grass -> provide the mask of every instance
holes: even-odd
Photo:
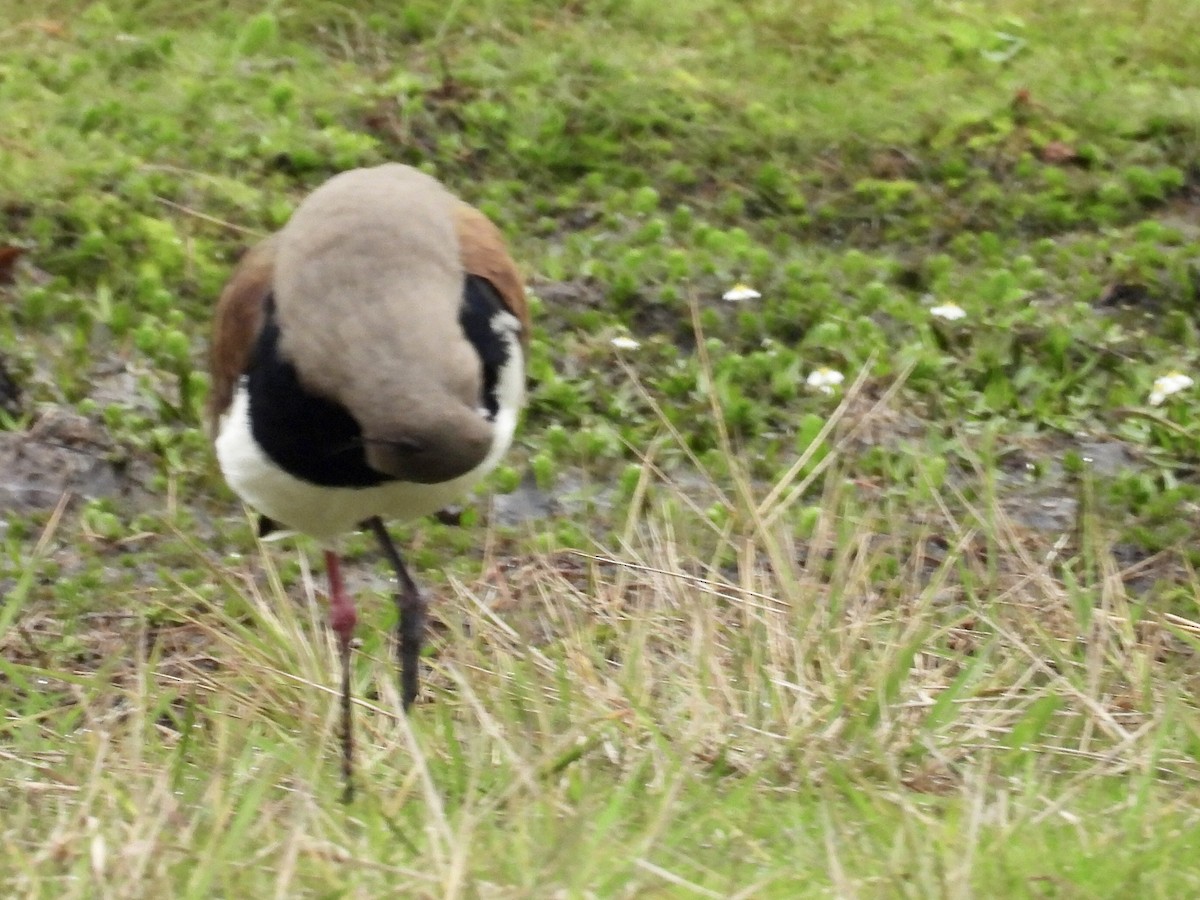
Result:
[[[1196,894],[1200,761],[1196,391],[1148,403],[1156,377],[1195,370],[1200,128],[1199,12],[1153,1],[1069,8],[1035,3],[614,2],[345,3],[1,3],[1,243],[25,251],[0,288],[0,364],[23,394],[0,398],[0,780],[0,883],[9,897],[262,896],[1178,897]],[[426,521],[395,529],[435,603],[425,700],[408,721],[398,715],[386,568],[362,536],[347,541],[365,620],[354,676],[360,705],[361,801],[339,806],[334,661],[312,544],[261,545],[219,478],[199,422],[208,311],[236,256],[333,171],[387,159],[426,166],[502,224],[530,281],[536,318],[530,401],[514,453],[454,526]],[[819,365],[842,371],[846,382],[828,395],[805,385]],[[764,295],[737,305],[719,298],[740,280]],[[967,313],[952,323],[929,313],[949,302]]]

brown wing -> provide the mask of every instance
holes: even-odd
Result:
[[[210,351],[211,384],[208,409],[210,435],[215,439],[220,417],[231,404],[238,380],[245,371],[263,323],[264,304],[272,288],[277,236],[271,236],[250,250],[239,263],[220,295],[215,313]]]
[[[467,273],[487,279],[495,287],[510,310],[521,323],[521,342],[527,347],[530,335],[530,317],[522,279],[506,248],[503,237],[498,228],[482,213],[463,202],[457,206],[455,221],[463,267]]]

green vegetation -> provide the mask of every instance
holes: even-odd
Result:
[[[1181,897],[1200,895],[1200,769],[1199,388],[1149,403],[1155,380],[1200,362],[1200,5],[1153,0],[1070,3],[834,0],[274,2],[0,3],[0,706],[0,893],[16,897],[314,896]],[[355,679],[361,706],[361,801],[340,807],[334,655],[310,543],[261,546],[219,476],[201,426],[207,315],[237,255],[334,171],[387,160],[424,166],[491,215],[509,236],[536,299],[530,401],[516,449],[455,526],[429,521],[396,527],[437,615],[425,698],[409,721],[398,718],[387,569],[364,536],[347,541],[365,620]],[[846,376],[826,394],[805,381],[823,365]],[[763,296],[733,303],[721,295],[741,281]],[[967,314],[954,320],[930,312],[951,303]]]

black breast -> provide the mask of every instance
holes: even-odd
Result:
[[[274,297],[269,297],[266,304],[266,317],[246,373],[252,434],[256,442],[277,465],[296,477],[316,485],[332,487],[367,487],[384,483],[390,479],[366,465],[360,427],[345,407],[310,392],[300,382],[294,366],[279,355],[279,328],[276,320]]]
[[[509,357],[509,344],[493,325],[494,316],[508,312],[495,286],[488,279],[468,274],[465,281],[463,301],[459,314],[459,322],[465,334],[475,348],[482,362],[482,389],[481,404],[487,412],[489,420],[494,420],[499,408],[498,391],[499,374]]]

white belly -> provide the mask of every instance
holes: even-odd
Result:
[[[501,370],[498,388],[498,411],[493,424],[493,442],[487,457],[474,469],[450,481],[433,484],[397,482],[358,488],[320,486],[297,478],[274,463],[253,439],[250,420],[249,396],[244,384],[239,385],[228,411],[221,419],[215,448],[222,473],[233,490],[252,508],[287,528],[310,535],[327,546],[340,534],[354,529],[371,516],[409,520],[436,512],[459,498],[495,467],[512,442],[523,394],[523,369],[519,347],[513,346],[509,363]]]

